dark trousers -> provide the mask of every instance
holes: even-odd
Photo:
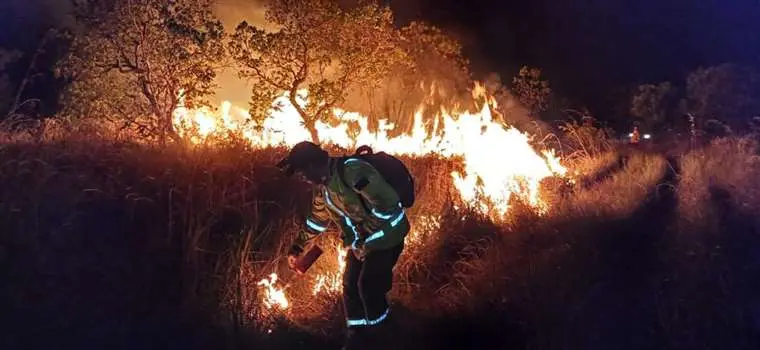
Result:
[[[343,279],[343,299],[348,327],[374,326],[382,322],[388,314],[389,306],[385,295],[391,290],[393,277],[393,269],[405,245],[401,243],[393,248],[370,252],[363,261],[356,259],[350,250],[346,256],[346,267]]]

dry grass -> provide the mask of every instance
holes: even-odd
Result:
[[[635,153],[628,158],[624,168],[611,174],[600,182],[582,190],[576,192],[569,198],[557,204],[557,209],[559,216],[568,218],[599,217],[610,219],[617,219],[630,216],[645,200],[650,193],[657,189],[660,180],[664,177],[668,165],[663,156]]]
[[[335,336],[342,326],[338,293],[312,295],[313,277],[337,270],[337,243],[331,235],[321,238],[325,254],[309,274],[298,278],[288,273],[282,258],[309,205],[307,187],[281,176],[272,166],[285,150],[254,150],[237,140],[221,144],[163,148],[100,137],[30,137],[13,135],[0,144],[0,183],[8,184],[0,194],[0,267],[8,267],[1,298],[18,307],[4,315],[21,318],[16,327],[29,330],[42,323],[50,329],[66,329],[73,335],[62,343],[107,348],[130,343],[135,338],[165,337],[175,339],[207,333],[207,347],[222,347],[219,342],[252,334],[254,339],[267,340],[267,331],[275,326],[299,331],[285,335],[308,333]],[[672,218],[659,201],[672,184],[660,184],[670,170],[663,156],[633,152],[618,169],[619,154],[609,152],[572,165],[586,181],[546,181],[542,197],[551,204],[544,216],[515,200],[506,223],[497,223],[465,210],[455,211],[456,198],[449,174],[457,168],[453,162],[432,158],[406,160],[418,181],[418,203],[410,213],[414,229],[397,268],[392,299],[419,318],[454,317],[501,325],[494,340],[519,334],[518,348],[612,348],[626,334],[603,330],[610,324],[656,323],[667,336],[693,346],[699,337],[688,328],[708,327],[718,309],[696,312],[700,304],[719,294],[722,308],[735,308],[738,302],[726,293],[749,291],[735,272],[711,273],[734,285],[710,289],[705,286],[722,283],[694,271],[713,271],[715,251],[703,247],[717,242],[700,239],[701,259],[688,258],[695,247],[687,241],[670,241]],[[750,213],[760,208],[754,180],[757,168],[756,145],[748,139],[720,140],[705,149],[682,157],[678,193],[678,216],[688,219],[692,231],[725,214],[712,205],[711,185],[729,192],[731,206]],[[287,313],[271,312],[262,306],[258,281],[276,271],[288,287],[293,306]],[[660,277],[678,284],[653,293],[649,285]],[[660,313],[657,322],[635,313],[640,309]],[[151,334],[135,333],[142,323],[154,328]],[[699,298],[686,289],[714,291]],[[450,328],[435,328],[429,333],[444,336]],[[630,331],[640,340],[655,336]],[[21,332],[19,336],[35,340],[35,334]],[[684,313],[692,312],[692,320],[679,319]],[[735,268],[732,261],[721,267],[728,271]],[[683,311],[681,302],[693,307]],[[137,344],[140,349],[154,344]],[[98,338],[97,331],[109,336]]]
[[[458,259],[454,260],[452,277],[445,288],[439,292],[440,300],[435,301],[437,305],[446,305],[447,309],[462,312],[471,312],[480,304],[472,304],[472,299],[481,299],[485,302],[503,304],[515,290],[525,292],[526,285],[513,285],[526,282],[541,269],[551,266],[558,257],[568,253],[578,241],[585,245],[596,229],[606,223],[624,219],[631,216],[646,203],[658,187],[666,172],[667,163],[662,156],[635,154],[628,159],[625,166],[592,186],[584,187],[579,185],[569,190],[565,187],[553,188],[543,196],[551,202],[551,210],[546,215],[539,215],[521,203],[515,203],[509,219],[510,224],[496,226],[483,221],[469,221],[466,227],[458,227],[453,230],[459,232],[485,231],[485,234],[476,234],[460,252]],[[590,176],[605,171],[613,158],[617,163],[617,154],[608,153],[602,159],[586,161],[597,166],[594,170],[590,165],[585,172]],[[564,270],[551,273],[566,273],[582,275],[582,271],[568,271]]]
[[[672,248],[665,254],[672,276],[667,296],[680,302],[666,305],[662,310],[664,327],[670,339],[684,348],[716,348],[751,349],[760,346],[756,336],[760,326],[760,299],[755,281],[760,277],[760,261],[757,257],[757,248],[760,243],[760,238],[757,234],[760,223],[757,218],[760,201],[760,186],[757,181],[760,172],[757,141],[749,137],[718,138],[704,147],[689,152],[681,157],[677,196],[678,202],[674,228],[670,243]]]
[[[3,229],[2,244],[13,249],[13,257],[29,261],[23,282],[48,278],[57,281],[45,290],[26,282],[15,285],[9,296],[20,305],[28,304],[33,292],[60,303],[56,308],[75,309],[77,304],[90,305],[93,294],[103,293],[103,297],[152,300],[151,278],[161,278],[167,289],[157,295],[176,295],[164,304],[158,304],[156,313],[176,311],[182,313],[218,316],[224,314],[211,312],[230,301],[228,283],[238,284],[239,271],[247,262],[260,266],[284,249],[280,241],[283,232],[278,232],[293,215],[292,207],[283,207],[303,199],[298,190],[280,191],[274,189],[293,185],[277,178],[275,170],[264,165],[273,163],[276,152],[256,152],[239,145],[210,148],[201,146],[191,150],[180,148],[154,148],[131,144],[92,139],[84,141],[3,144],[0,150],[0,183],[14,185],[5,188],[0,195],[0,225]],[[116,304],[102,309],[104,314],[124,318],[121,308],[130,306]],[[105,284],[78,284],[93,275],[111,276]],[[111,290],[121,284],[116,276],[125,273],[130,281],[124,290]],[[74,317],[63,312],[60,317]],[[109,318],[99,320],[107,325]]]
[[[758,144],[755,139],[748,137],[742,138],[722,138],[714,141],[706,147],[686,154],[681,161],[681,180],[679,186],[679,209],[681,218],[692,225],[704,225],[709,218],[715,217],[711,203],[711,193],[717,190],[729,193],[732,206],[738,210],[750,213],[756,213],[760,208],[760,188],[757,184],[757,180],[760,175],[760,158],[758,154]]]
[[[613,151],[607,151],[596,157],[575,157],[567,162],[567,168],[573,172],[573,176],[581,182],[586,179],[593,179],[600,173],[617,166],[620,156],[619,152]]]
[[[256,329],[262,333],[281,320],[305,331],[320,333],[335,331],[341,324],[338,293],[312,295],[313,276],[337,271],[336,237],[325,236],[320,243],[326,252],[309,275],[297,278],[286,269],[283,257],[308,208],[309,193],[304,185],[282,177],[272,165],[283,156],[284,150],[252,150],[242,142],[165,148],[92,136],[61,138],[51,134],[43,138],[15,134],[6,138],[0,149],[0,182],[15,186],[0,193],[0,224],[3,228],[2,247],[12,247],[20,255],[33,259],[51,256],[65,260],[92,259],[87,249],[107,251],[119,250],[104,237],[118,236],[115,242],[131,247],[123,262],[143,261],[145,272],[134,276],[134,288],[139,289],[151,283],[140,279],[167,273],[173,277],[165,282],[178,290],[168,291],[176,296],[168,305],[179,312],[210,318],[226,327]],[[408,247],[397,268],[399,285],[397,289],[402,299],[412,298],[420,283],[417,276],[428,274],[427,265],[437,258],[437,221],[451,210],[453,189],[449,174],[455,169],[451,162],[426,157],[409,163],[417,180],[419,199],[409,215],[415,228]],[[273,272],[279,273],[281,282],[289,283],[288,292],[293,306],[287,313],[273,312],[262,307],[259,281]],[[19,305],[29,301],[23,296],[35,286],[20,284],[12,294]],[[47,243],[49,234],[60,238],[65,248]],[[78,266],[60,272],[65,284]],[[89,244],[87,235],[99,235],[104,240]],[[58,290],[38,291],[52,300]],[[151,265],[169,265],[170,272],[155,270]],[[43,272],[31,267],[27,272],[31,277]],[[140,297],[149,291],[135,290],[128,292]],[[84,304],[88,304],[80,298],[70,298]],[[84,295],[76,286],[72,290]]]

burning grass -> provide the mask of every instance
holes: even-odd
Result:
[[[547,194],[552,208],[548,215],[540,215],[523,203],[516,203],[508,225],[495,225],[487,220],[470,220],[452,231],[469,233],[458,238],[465,240],[456,258],[452,259],[451,272],[452,277],[438,293],[440,300],[437,305],[447,305],[450,309],[472,312],[482,305],[472,303],[472,299],[481,299],[482,304],[502,305],[517,295],[528,293],[536,286],[524,285],[539,273],[538,269],[545,269],[555,265],[557,270],[541,272],[553,276],[544,278],[562,280],[565,273],[583,273],[573,269],[581,266],[560,267],[556,261],[578,246],[588,244],[598,229],[607,223],[632,217],[652,196],[666,172],[666,160],[660,156],[635,154],[627,161],[625,166],[604,180],[589,187],[576,187],[568,192],[565,186],[552,188],[563,192]],[[584,256],[576,256],[574,264],[580,264]],[[605,167],[606,161],[597,161],[600,167]]]
[[[266,331],[283,321],[313,332],[328,330],[341,319],[337,303],[340,292],[337,240],[326,234],[320,243],[326,252],[309,274],[298,277],[289,275],[282,258],[310,203],[308,188],[290,179],[284,179],[272,165],[283,155],[283,150],[255,150],[244,144],[163,148],[93,139],[85,140],[5,143],[0,149],[0,180],[5,184],[17,184],[14,190],[6,188],[0,196],[2,247],[13,247],[14,258],[42,259],[45,263],[30,263],[22,281],[34,280],[48,273],[64,287],[34,291],[44,299],[57,300],[62,308],[73,308],[75,304],[90,305],[85,296],[97,292],[101,286],[70,285],[83,264],[109,258],[100,254],[110,252],[121,257],[124,270],[134,268],[131,264],[139,262],[138,273],[129,273],[134,282],[113,298],[134,294],[137,298],[151,292],[140,289],[164,274],[171,277],[162,282],[174,288],[165,292],[177,296],[167,301],[165,306],[193,314],[212,314],[218,322]],[[430,157],[413,160],[411,168],[419,182],[420,204],[410,212],[415,228],[409,238],[408,250],[415,258],[401,261],[398,271],[414,271],[425,251],[423,247],[434,239],[437,229],[436,218],[445,214],[456,201],[454,184],[443,180],[456,168],[449,162]],[[21,305],[29,303],[27,292],[37,287],[19,282],[10,293],[10,300]],[[267,291],[265,277],[275,289],[276,301],[268,305],[261,302]],[[82,297],[60,298],[59,294],[76,293]],[[119,275],[127,271],[103,271]],[[272,278],[271,273],[279,273],[278,281]]]
[[[332,337],[343,327],[339,301],[339,252],[335,238],[326,235],[319,243],[326,253],[306,276],[290,275],[282,258],[308,206],[308,188],[282,176],[272,167],[284,149],[256,150],[244,142],[164,148],[93,138],[14,141],[0,146],[0,182],[13,185],[0,192],[0,252],[5,280],[1,297],[13,307],[4,315],[16,329],[16,338],[43,348],[45,340],[23,329],[65,329],[73,335],[58,342],[78,347],[116,347],[143,339],[183,339],[192,333],[193,347],[211,348],[230,340],[251,337],[259,344],[272,344],[273,338],[309,333]],[[477,210],[466,210],[450,175],[462,165],[435,157],[405,159],[418,180],[420,201],[410,213],[414,225],[398,267],[392,299],[400,310],[411,310],[412,330],[428,342],[449,337],[450,324],[426,329],[424,322],[454,317],[507,326],[507,330],[488,335],[490,340],[516,336],[517,347],[554,348],[613,347],[623,339],[641,342],[654,338],[637,326],[655,323],[672,337],[693,345],[698,336],[687,331],[708,326],[719,308],[705,308],[710,295],[720,296],[718,306],[729,311],[755,302],[733,265],[755,266],[751,254],[734,243],[704,239],[671,242],[670,214],[660,202],[664,192],[678,187],[679,217],[691,212],[708,217],[721,217],[715,209],[696,209],[708,180],[729,190],[732,205],[753,209],[755,153],[751,140],[726,140],[682,158],[680,181],[662,184],[670,169],[662,156],[632,153],[622,167],[587,186],[544,180],[541,195],[551,210],[542,213],[514,196],[505,220],[492,220]],[[719,253],[722,273],[715,273],[716,242],[742,259],[734,261]],[[584,174],[601,174],[615,156],[606,156]],[[267,305],[265,280],[272,282],[279,302]],[[628,325],[630,340],[612,325]],[[731,283],[728,287],[713,288],[717,277]],[[627,316],[617,319],[600,310]],[[662,318],[651,316],[645,310],[655,310]],[[694,250],[705,259],[692,259]],[[138,343],[143,349],[157,343]]]

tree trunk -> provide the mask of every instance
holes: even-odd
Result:
[[[304,122],[304,126],[306,127],[309,132],[311,136],[312,142],[319,145],[321,143],[320,140],[314,121],[310,121],[308,122]]]
[[[49,37],[53,30],[48,30],[44,35],[41,41],[32,57],[29,65],[20,85],[17,90],[11,110],[10,114],[15,113],[19,108],[21,104],[21,100],[24,91],[31,78],[35,65],[40,55],[43,51]]]
[[[296,98],[297,94],[297,89],[298,85],[295,85],[293,89],[290,90],[289,96],[289,100],[301,117],[304,125],[310,133],[312,141],[316,144],[320,144],[320,140],[315,126],[316,120],[308,115],[306,111],[298,102]]]
[[[182,137],[178,133],[174,127],[173,122],[173,112],[168,112],[163,115],[162,121],[164,132],[170,139],[179,144],[182,144],[184,141]]]

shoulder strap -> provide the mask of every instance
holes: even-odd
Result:
[[[352,191],[358,194],[353,185],[349,184],[345,179],[344,173],[345,169],[345,162],[349,159],[358,157],[340,157],[338,159],[337,170],[338,176],[342,183],[348,188]],[[367,213],[372,213],[368,206],[365,202],[364,198],[360,195],[357,195],[363,207]]]
[[[354,188],[348,184],[345,179],[344,175],[345,167],[345,162],[350,158],[348,157],[341,157],[337,159],[337,174],[342,183],[347,187]]]

